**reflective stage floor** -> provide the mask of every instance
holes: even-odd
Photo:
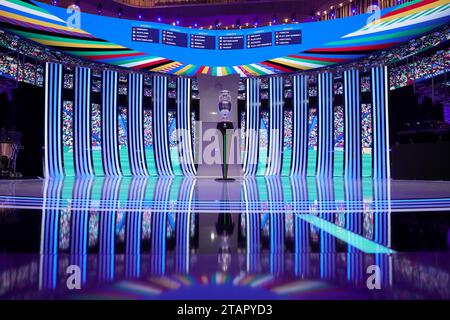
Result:
[[[0,299],[261,299],[450,299],[450,182],[400,181],[357,181],[274,178],[249,179],[223,183],[210,179],[150,179],[125,178],[119,179],[98,178],[94,179],[36,180],[0,180]],[[70,290],[72,282],[78,280],[81,288]]]

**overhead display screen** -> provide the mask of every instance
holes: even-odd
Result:
[[[159,29],[150,28],[144,27],[132,27],[132,41],[146,42],[153,43],[159,43]]]
[[[254,48],[258,48],[263,47],[272,46],[272,32],[257,32],[259,33],[251,34],[247,35],[247,48],[251,49]]]
[[[169,30],[162,30],[162,43],[166,45],[170,45],[180,47],[187,47],[188,39],[188,35],[185,33]]]
[[[204,49],[213,50],[216,48],[215,41],[216,43],[216,38],[215,36],[200,34],[191,34],[190,39],[190,47],[194,49]]]
[[[244,36],[242,35],[227,35],[225,36],[219,36],[219,49],[222,50],[236,50],[243,49],[244,47]]]
[[[302,38],[302,34],[301,30],[286,30],[284,31],[276,31],[275,34],[275,45],[286,45],[301,44]]]
[[[192,76],[199,74],[207,74],[218,76],[237,74],[243,77],[277,74],[314,69],[350,62],[403,43],[448,23],[450,14],[450,6],[447,0],[419,0],[375,12],[339,19],[317,22],[273,25],[264,27],[230,30],[202,30],[194,28],[177,27],[155,22],[122,19],[81,12],[79,27],[74,28],[68,23],[73,20],[68,9],[35,1],[3,0],[0,4],[0,27],[41,44],[85,59],[127,68],[179,75]]]

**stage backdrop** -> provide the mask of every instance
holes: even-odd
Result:
[[[216,129],[218,122],[223,121],[218,109],[219,97],[222,90],[226,90],[230,92],[232,109],[228,119],[237,131],[238,123],[237,99],[239,86],[239,75],[235,74],[222,77],[217,77],[206,75],[199,75],[198,80],[200,103],[199,119],[200,121],[197,125],[197,130],[202,134],[196,147],[196,163],[198,163],[198,176],[213,176],[218,177],[222,176],[221,163],[216,163],[221,160],[222,137]],[[235,137],[228,145],[229,163],[229,176],[240,176],[241,168],[239,152],[239,136],[236,130]]]
[[[369,13],[355,15],[347,18],[309,23],[276,24],[271,26],[230,30],[203,30],[169,25],[150,21],[128,20],[81,12],[72,7],[68,9],[36,1],[4,0],[0,3],[0,27],[44,45],[89,60],[137,70],[142,70],[186,76],[193,76],[200,74],[223,76],[230,74],[238,74],[243,77],[278,74],[320,68],[353,61],[400,44],[417,37],[447,23],[450,15],[450,4],[448,0],[417,0],[379,11],[371,9]]]

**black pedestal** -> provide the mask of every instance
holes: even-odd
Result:
[[[222,162],[223,160],[222,169],[222,178],[215,179],[215,180],[220,182],[235,181],[235,179],[229,178],[228,177],[228,163],[227,158],[228,160],[227,149],[227,130],[231,130],[234,129],[233,122],[223,121],[217,124],[217,129],[221,132],[223,144],[222,145]]]

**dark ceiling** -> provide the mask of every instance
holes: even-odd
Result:
[[[179,20],[181,26],[194,26],[194,24],[205,27],[214,26],[218,19],[222,26],[232,26],[239,19],[242,26],[247,23],[251,25],[254,23],[256,17],[260,25],[266,25],[276,18],[277,23],[283,23],[287,19],[290,21],[294,14],[296,21],[308,21],[317,9],[330,2],[330,0],[273,0],[269,1],[261,0],[160,0],[97,0],[82,0],[78,1],[68,0],[60,0],[56,2],[58,6],[66,7],[74,3],[78,4],[82,11],[86,11],[92,13],[97,13],[99,4],[101,4],[101,14],[118,17],[118,10],[122,11],[122,18],[135,19],[141,18],[144,21],[155,21],[159,18],[165,23],[172,23]],[[139,3],[146,5],[153,3],[153,7],[139,8],[128,4],[135,5]],[[52,3],[52,0],[45,0],[42,2]]]

